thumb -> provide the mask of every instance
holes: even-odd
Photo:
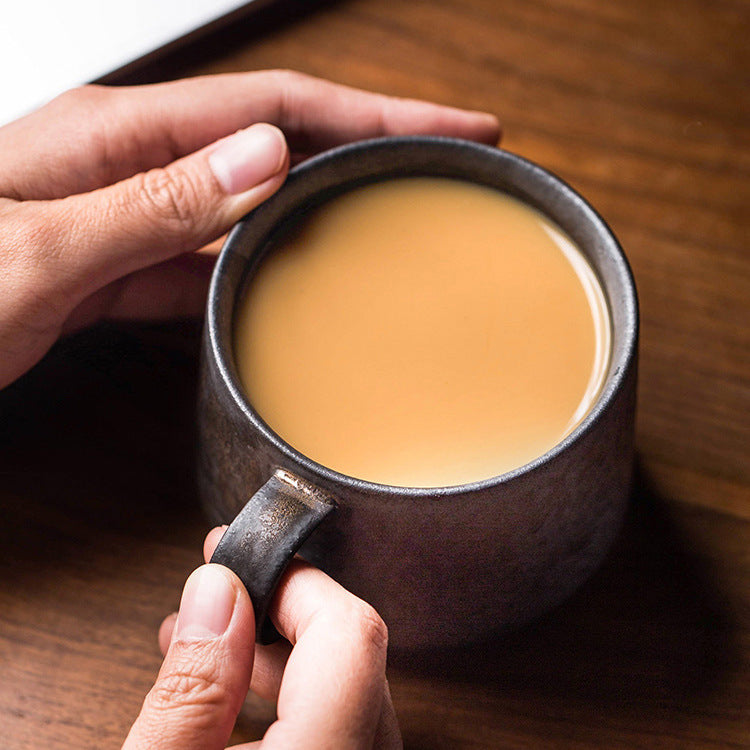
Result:
[[[155,684],[146,697],[142,709],[123,746],[123,750],[154,748],[161,750],[224,750],[249,687],[254,655],[254,618],[251,602],[243,585],[231,571],[221,565],[209,564],[197,569],[186,582],[172,639]]]
[[[225,232],[238,220],[273,194],[283,183],[289,167],[289,152],[283,133],[274,126],[260,122],[170,164],[143,172],[104,188],[49,202],[47,208],[57,220],[53,224],[61,229],[54,241],[54,252],[45,257],[45,265],[57,280],[68,278],[76,285],[77,296],[82,298],[122,276],[207,244]],[[54,274],[53,262],[60,263],[62,273]]]

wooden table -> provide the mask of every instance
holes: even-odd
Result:
[[[545,619],[504,640],[428,657],[394,659],[389,674],[407,748],[750,748],[750,191],[749,4],[742,0],[612,0],[416,0],[406,3],[352,0],[303,9],[282,21],[249,20],[147,69],[134,78],[152,80],[204,72],[289,67],[366,88],[497,112],[505,124],[504,146],[551,168],[587,196],[615,229],[632,263],[642,306],[637,485],[624,533],[603,569],[568,602]],[[183,580],[196,564],[206,526],[196,500],[192,429],[199,322],[159,326],[101,327],[61,342],[43,363],[0,396],[0,744],[1,748],[118,748],[161,662],[154,637],[161,617],[176,607]],[[250,699],[237,724],[235,740],[258,738],[272,717],[272,707]]]

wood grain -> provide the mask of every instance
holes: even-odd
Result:
[[[155,80],[199,73],[279,67],[292,68],[370,89],[496,112],[505,124],[504,146],[547,166],[582,192],[610,223],[630,258],[639,290],[642,320],[637,487],[623,535],[603,569],[566,604],[530,628],[494,641],[451,652],[392,656],[391,685],[407,748],[750,748],[750,96],[749,4],[741,0],[667,2],[571,0],[413,0],[407,4],[354,0],[299,8],[286,19],[250,20],[131,75],[131,80]],[[0,746],[11,749],[119,747],[159,666],[155,635],[161,617],[175,608],[184,577],[200,560],[200,541],[205,531],[192,480],[192,425],[199,323],[99,328],[62,342],[35,370],[0,395]],[[258,738],[273,715],[271,707],[253,699],[244,708],[234,736],[237,741]]]

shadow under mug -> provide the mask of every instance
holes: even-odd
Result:
[[[254,602],[259,641],[272,641],[274,633],[265,612],[285,565],[297,552],[376,608],[389,627],[390,643],[397,648],[439,647],[469,642],[537,617],[570,595],[600,565],[620,526],[629,494],[632,473],[637,357],[638,315],[635,285],[626,260],[610,229],[584,199],[555,176],[527,160],[503,150],[449,138],[415,136],[367,140],[334,149],[296,166],[280,191],[234,226],[221,252],[211,283],[203,341],[199,403],[199,486],[203,505],[214,522],[231,524],[213,558],[233,568],[244,581]],[[406,488],[377,484],[345,476],[308,459],[279,437],[256,413],[241,387],[233,352],[233,315],[238,299],[276,235],[291,220],[336,195],[368,182],[411,175],[452,177],[494,187],[539,210],[571,236],[596,273],[608,303],[612,328],[609,369],[599,396],[580,425],[550,451],[523,467],[488,480],[445,488]]]

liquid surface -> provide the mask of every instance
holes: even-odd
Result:
[[[404,178],[362,187],[326,203],[265,258],[239,305],[235,323],[235,357],[248,398],[265,422],[284,440],[311,459],[349,476],[384,484],[421,487],[448,486],[485,479],[522,466],[552,448],[584,418],[598,394],[608,366],[610,326],[605,299],[591,268],[566,235],[534,210],[495,190],[444,178]]]

